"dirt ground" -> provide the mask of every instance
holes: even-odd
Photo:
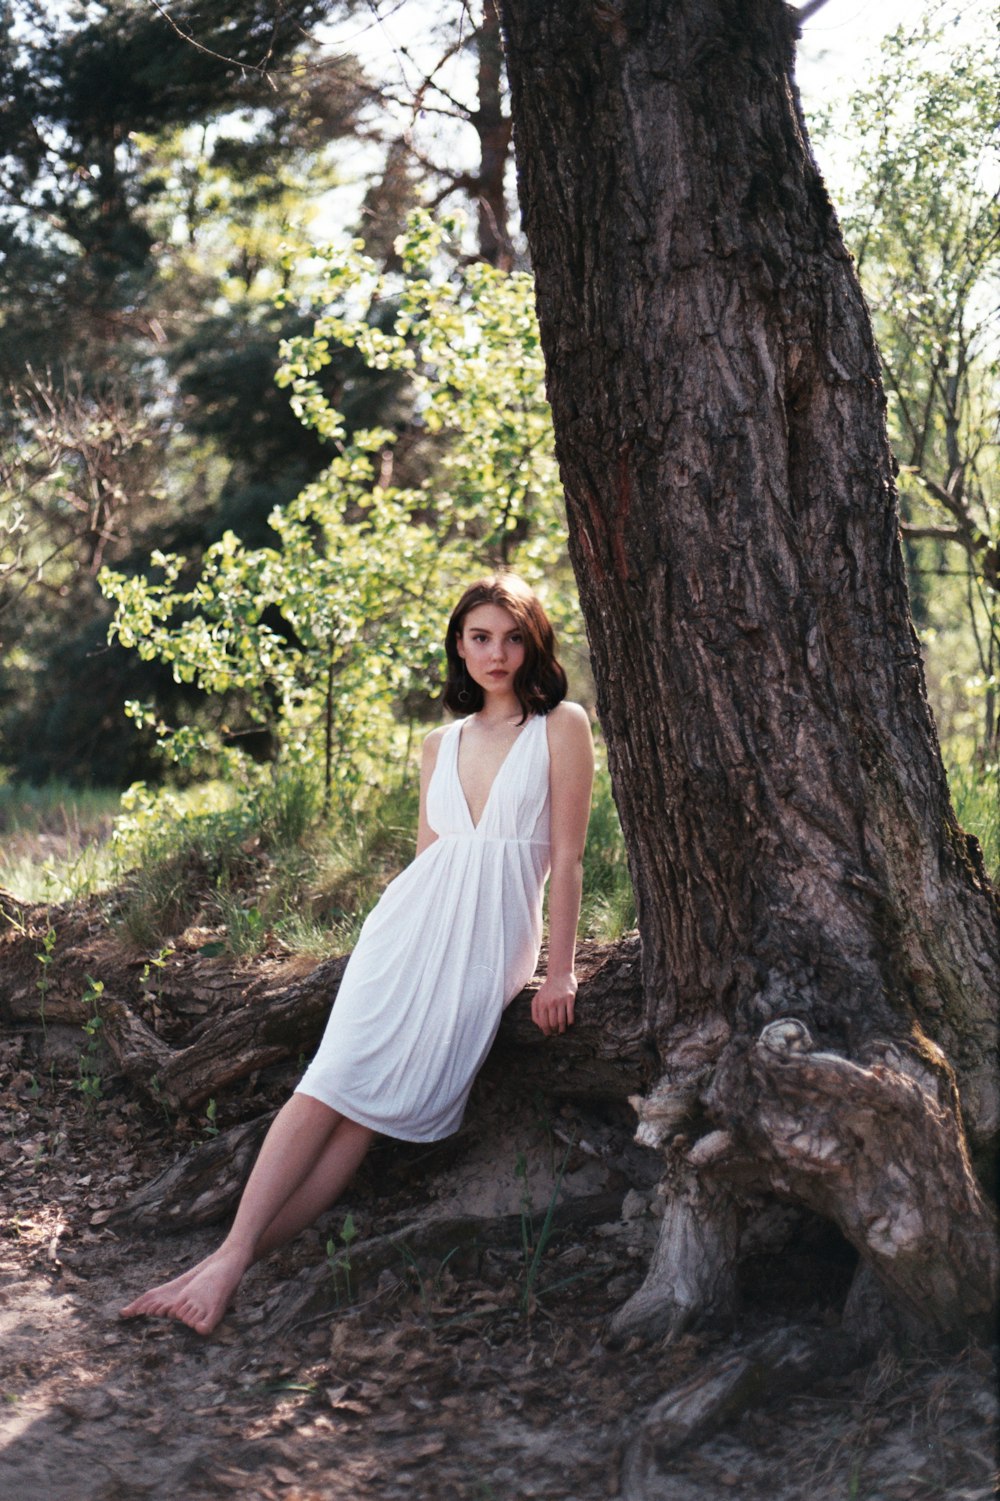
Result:
[[[690,1333],[669,1349],[609,1351],[601,1342],[602,1321],[638,1284],[658,1227],[652,1174],[634,1166],[626,1122],[564,1112],[553,1122],[528,1103],[498,1106],[489,1082],[477,1089],[463,1135],[442,1149],[377,1147],[347,1200],[315,1231],[249,1275],[236,1308],[208,1340],[170,1323],[117,1320],[117,1307],[141,1289],[206,1251],[214,1236],[131,1238],[106,1220],[129,1193],[216,1127],[213,1120],[168,1120],[107,1075],[82,1093],[78,1045],[13,1036],[0,1040],[2,1223],[0,1251],[0,1496],[35,1501],[107,1501],[144,1497],[189,1501],[238,1496],[247,1501],[519,1501],[519,1497],[593,1501],[621,1494],[621,1458],[638,1415],[661,1394],[783,1318],[833,1322],[847,1274],[829,1247],[750,1272],[739,1329]],[[996,1404],[992,1360],[975,1348],[943,1361],[884,1352],[871,1366],[756,1410],[668,1462],[664,1501],[945,1501],[983,1501],[994,1494]],[[339,1250],[353,1226],[361,1242],[428,1213],[508,1215],[517,1229],[504,1244],[407,1252],[368,1281],[326,1267],[328,1240]],[[563,1195],[622,1204],[599,1223],[541,1235],[567,1139],[578,1142],[566,1164]],[[244,1116],[277,1101],[289,1082],[281,1073],[252,1082],[238,1103]],[[325,1306],[289,1319],[297,1285],[314,1287],[326,1285]]]

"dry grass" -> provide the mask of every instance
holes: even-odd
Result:
[[[836,1383],[828,1394],[810,1394],[791,1404],[790,1420],[810,1426],[814,1438],[796,1468],[803,1498],[843,1497],[845,1501],[982,1501],[996,1495],[997,1469],[996,1435],[998,1415],[994,1363],[988,1351],[973,1347],[952,1358],[903,1357],[887,1347],[869,1369]]]

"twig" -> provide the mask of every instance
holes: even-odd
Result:
[[[265,78],[272,88],[276,87],[268,72],[268,63],[273,54],[273,36],[264,59],[259,64],[251,64],[218,52],[197,40],[194,35],[184,29],[174,20],[160,0],[146,0],[149,5],[165,20],[177,36],[202,53],[229,66],[237,68],[243,73],[254,72]]]

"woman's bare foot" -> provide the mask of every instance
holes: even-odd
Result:
[[[247,1260],[236,1252],[228,1252],[221,1248],[186,1273],[143,1294],[119,1312],[122,1318],[142,1316],[173,1318],[186,1324],[200,1334],[207,1334],[219,1323],[231,1302],[248,1264]]]
[[[145,1315],[154,1315],[191,1282],[209,1258],[204,1260],[176,1278],[147,1291],[119,1311],[119,1317],[127,1318]]]

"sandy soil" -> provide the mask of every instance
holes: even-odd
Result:
[[[170,1323],[117,1321],[116,1308],[146,1284],[203,1253],[213,1237],[133,1239],[106,1226],[108,1211],[209,1128],[205,1121],[169,1121],[130,1097],[119,1080],[102,1075],[99,1099],[84,1100],[73,1050],[37,1053],[34,1041],[12,1037],[0,1042],[2,1222],[0,1257],[0,1497],[50,1501],[107,1501],[144,1497],[189,1501],[236,1496],[248,1501],[520,1501],[520,1497],[594,1501],[620,1494],[621,1455],[637,1413],[724,1351],[784,1318],[833,1321],[845,1274],[822,1245],[800,1262],[755,1268],[739,1331],[692,1333],[668,1350],[609,1352],[600,1341],[602,1320],[636,1286],[656,1232],[656,1199],[648,1179],[629,1180],[626,1123],[565,1115],[554,1121],[475,1097],[467,1131],[439,1153],[383,1145],[373,1156],[350,1196],[321,1227],[249,1276],[236,1308],[207,1341]],[[752,1413],[671,1461],[665,1501],[743,1497],[772,1501],[983,1501],[994,1492],[996,1406],[991,1358],[974,1349],[941,1361],[883,1353],[873,1365]],[[566,1194],[615,1193],[626,1211],[588,1228],[553,1235],[533,1274],[520,1235],[484,1251],[437,1247],[349,1288],[330,1275],[326,1307],[290,1323],[283,1314],[298,1283],[314,1278],[351,1212],[361,1238],[403,1225],[418,1212],[510,1214],[536,1238],[566,1137],[583,1135],[600,1149],[575,1151],[566,1169]],[[279,1097],[287,1081],[276,1075],[241,1102],[246,1112]]]

